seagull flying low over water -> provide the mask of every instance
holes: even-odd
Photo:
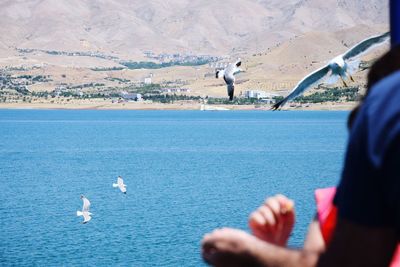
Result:
[[[121,176],[118,176],[117,180],[117,184],[113,183],[113,187],[116,188],[118,187],[120,189],[122,193],[126,194],[126,185],[125,185]]]
[[[349,77],[353,82],[354,80],[351,75],[351,72],[357,70],[359,66],[358,58],[365,53],[389,40],[390,36],[390,31],[381,35],[371,37],[362,41],[343,54],[336,57],[326,65],[302,79],[290,93],[284,99],[273,105],[272,109],[276,110],[282,107],[287,102],[295,98],[303,93],[314,85],[318,84],[322,80],[328,77],[340,78],[345,86],[347,86],[345,79]],[[335,82],[333,79],[330,83],[337,82],[337,78]]]
[[[85,196],[81,195],[81,199],[83,200],[83,204],[82,211],[77,211],[77,216],[83,216],[84,219],[83,224],[84,224],[90,221],[92,213],[89,212],[89,209],[91,204],[90,202]]]
[[[234,75],[243,71],[239,68],[241,65],[241,61],[240,59],[235,62],[236,63],[231,63],[223,70],[218,70],[216,73],[216,78],[223,78],[225,82],[227,85],[227,90],[230,102],[231,101],[233,100],[234,93],[234,89],[235,77]]]

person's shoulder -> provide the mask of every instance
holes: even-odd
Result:
[[[381,166],[382,161],[387,151],[395,140],[400,137],[400,71],[397,71],[379,82],[371,88],[371,91],[368,95],[363,105],[363,121],[367,124],[368,138],[368,153],[371,160],[375,167]]]
[[[370,112],[374,112],[376,108],[381,108],[384,110],[378,110],[381,111],[387,110],[387,107],[390,107],[392,111],[392,109],[400,108],[399,104],[394,102],[400,98],[400,70],[399,70],[385,78],[380,81],[371,88],[370,92],[365,100],[366,107],[367,105],[370,111]]]

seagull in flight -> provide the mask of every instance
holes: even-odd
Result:
[[[118,187],[122,193],[126,194],[126,185],[125,185],[121,176],[118,176],[116,185],[115,183],[113,183],[113,187],[116,188]]]
[[[91,216],[89,215],[93,215],[93,214],[89,212],[90,207],[91,203],[90,202],[85,196],[81,195],[80,197],[83,201],[83,204],[82,211],[77,211],[77,216],[83,216],[84,220],[82,223],[84,224],[90,221],[91,220]]]
[[[273,105],[272,109],[276,110],[282,107],[287,102],[295,98],[303,93],[314,85],[322,82],[319,81],[329,77],[335,78],[329,82],[332,83],[336,82],[339,77],[343,83],[347,87],[345,79],[349,78],[354,81],[353,77],[351,76],[351,72],[356,70],[359,68],[358,59],[360,56],[368,52],[372,49],[382,44],[390,39],[390,32],[386,32],[386,33],[368,38],[355,45],[345,53],[334,58],[326,65],[310,74],[301,80],[289,94],[282,100]]]
[[[239,68],[241,65],[241,61],[239,58],[235,63],[231,63],[223,70],[218,70],[216,73],[216,78],[223,78],[225,82],[227,85],[227,90],[229,98],[230,102],[231,101],[233,100],[235,83],[235,75],[240,72],[244,72]]]

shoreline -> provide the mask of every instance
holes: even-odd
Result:
[[[257,106],[259,105],[206,105],[202,107],[202,104],[198,103],[176,103],[170,104],[134,102],[117,103],[101,102],[86,102],[84,103],[73,103],[69,104],[59,103],[0,103],[0,109],[7,109],[11,110],[14,109],[37,110],[190,110],[194,111],[195,110],[212,111],[233,111],[237,110],[248,111],[270,111],[272,106],[268,105]],[[286,106],[281,111],[350,111],[356,106],[356,102],[348,102],[346,103],[333,103],[309,104],[306,106],[298,106],[294,107]]]

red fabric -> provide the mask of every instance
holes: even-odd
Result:
[[[391,267],[400,267],[400,246],[399,244],[395,253],[391,263],[390,266]]]
[[[333,200],[336,193],[336,187],[331,187],[329,188],[317,189],[315,192],[315,196],[317,207],[317,215],[321,230],[322,235],[324,240],[326,244],[330,243],[333,232],[336,225],[337,217],[337,207],[333,205]],[[392,261],[390,267],[400,267],[400,244],[399,244],[395,253]]]
[[[315,195],[317,206],[317,213],[320,226],[322,235],[325,242],[327,244],[330,242],[334,229],[336,225],[337,209],[333,204],[333,199],[335,195],[336,191],[336,187],[331,187],[329,188],[318,189],[315,191]]]

